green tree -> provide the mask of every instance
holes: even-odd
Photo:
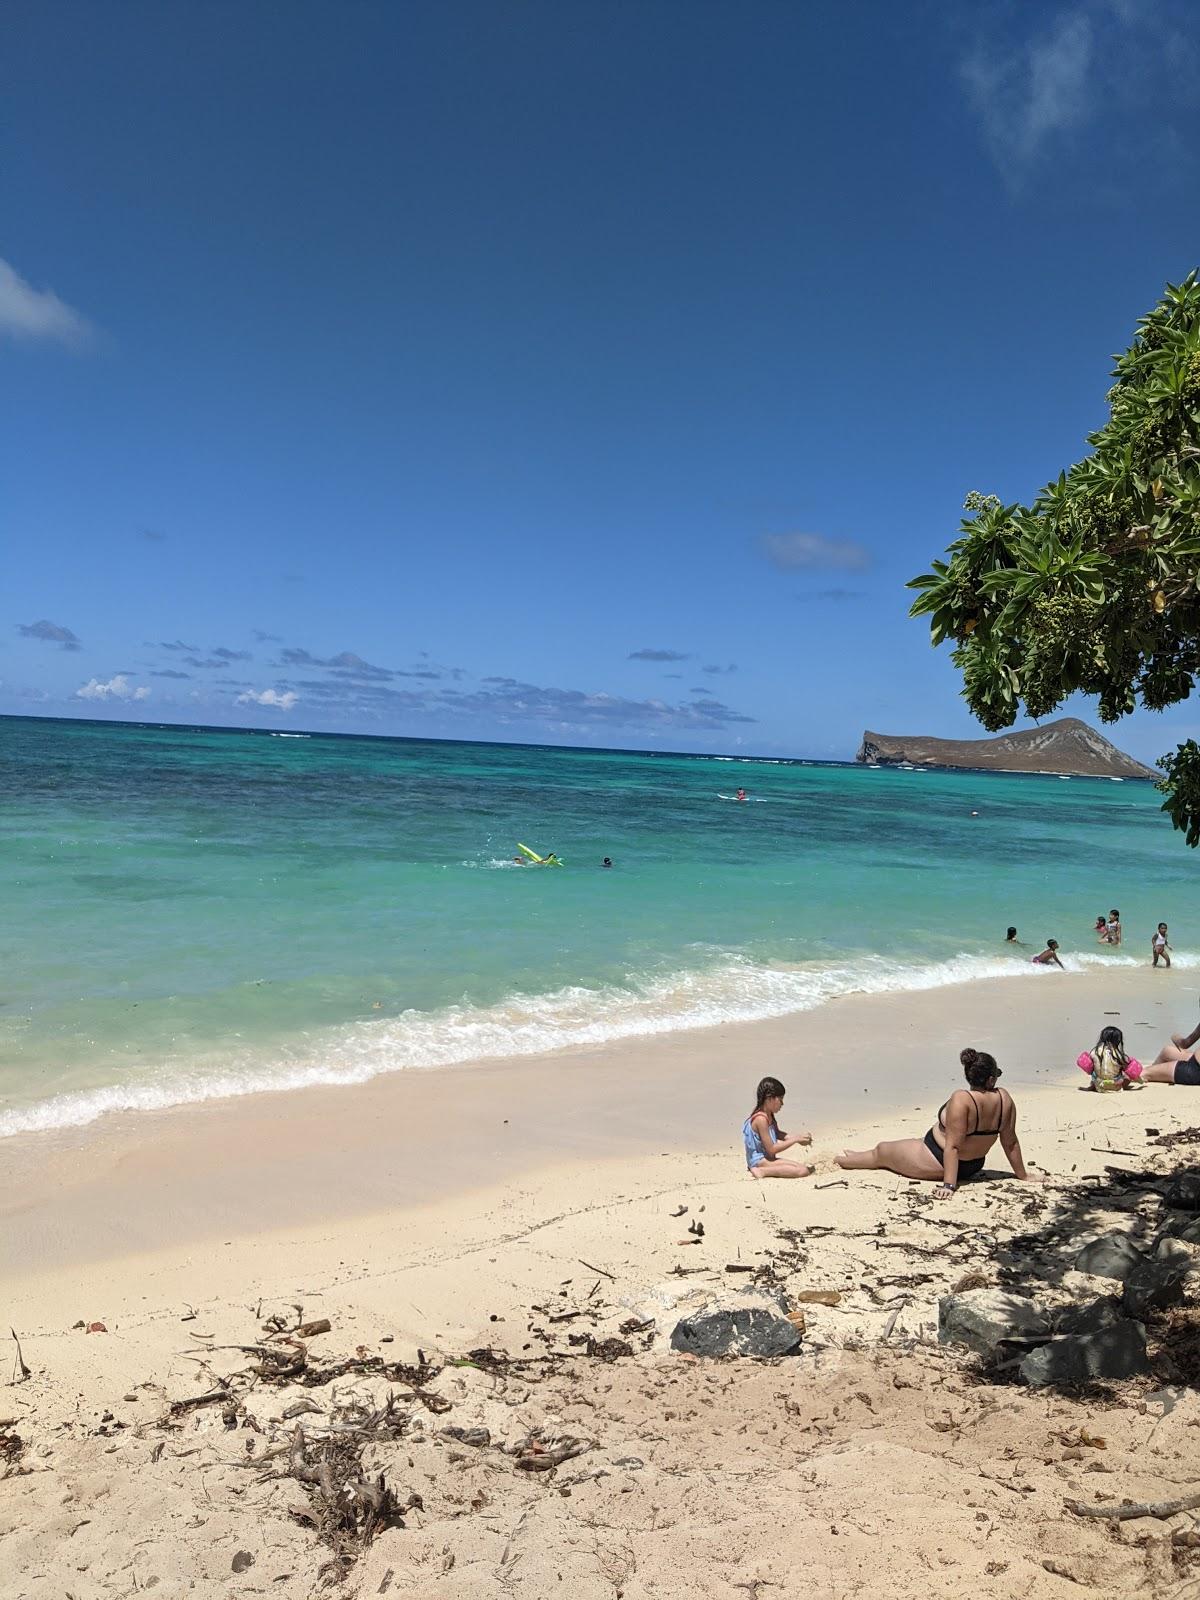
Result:
[[[1101,720],[1112,723],[1140,705],[1158,711],[1190,696],[1200,664],[1200,282],[1195,270],[1179,285],[1167,285],[1162,301],[1139,322],[1133,345],[1116,359],[1108,422],[1088,439],[1091,453],[1044,487],[1028,507],[974,492],[967,497],[960,535],[931,570],[908,584],[919,593],[910,614],[929,617],[933,645],[952,640],[966,700],[977,719],[992,732],[1011,726],[1021,711],[1040,719],[1077,691],[1097,698]],[[1200,747],[1190,740],[1162,759],[1164,808],[1192,846],[1200,842]]]

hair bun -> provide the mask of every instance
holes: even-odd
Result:
[[[979,1054],[973,1047],[965,1047],[960,1054],[960,1061],[963,1067],[968,1069],[974,1066],[980,1059]]]

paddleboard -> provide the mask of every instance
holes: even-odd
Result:
[[[541,856],[522,843],[518,843],[517,848],[532,864],[556,866],[564,865],[558,858],[553,860]]]

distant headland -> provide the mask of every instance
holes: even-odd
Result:
[[[904,765],[980,769],[984,770],[1157,780],[1160,774],[1120,751],[1108,740],[1077,718],[1064,718],[1042,726],[980,740],[952,740],[921,736],[898,736],[866,731],[855,761],[870,765]]]

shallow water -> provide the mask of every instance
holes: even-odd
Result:
[[[1027,963],[1047,934],[1060,939],[1066,961],[1145,960],[1154,923],[1168,919],[1180,966],[1198,942],[1189,896],[1196,864],[1147,783],[890,770],[823,764],[0,718],[0,792],[6,844],[0,863],[6,917],[0,932],[0,1133],[85,1122],[109,1109],[151,1107],[304,1083],[358,1081],[378,1073],[803,1010],[839,993],[928,987],[971,976],[1050,978]],[[1121,956],[1101,954],[1090,935],[1096,913],[1120,905],[1129,940]],[[564,859],[564,869],[518,868],[512,860],[518,840]],[[1018,924],[1026,949],[1004,948],[1007,923]],[[761,804],[719,800],[743,785]]]

